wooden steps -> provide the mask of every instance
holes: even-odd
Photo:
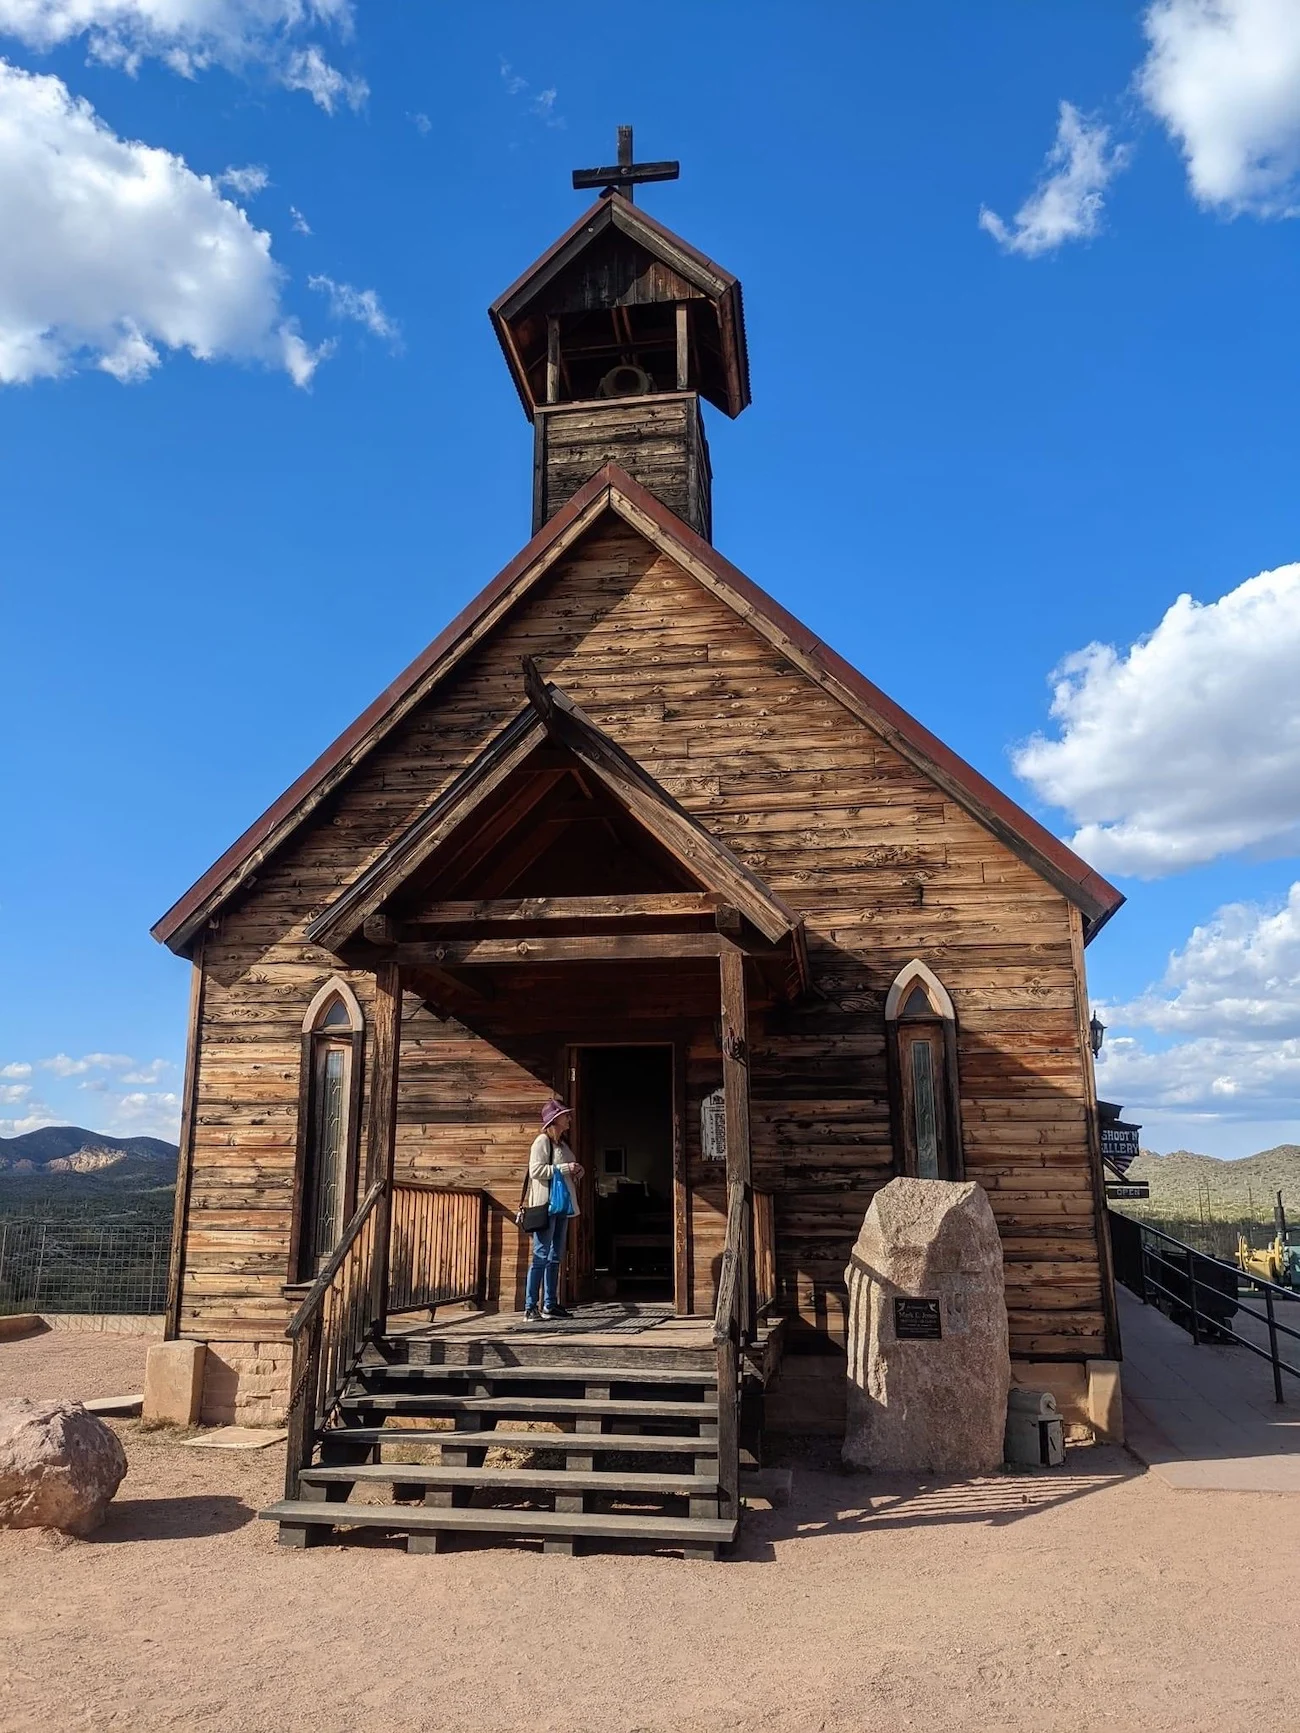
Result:
[[[412,1552],[436,1551],[443,1536],[539,1538],[546,1550],[567,1552],[602,1541],[632,1541],[709,1558],[734,1538],[738,1517],[736,1491],[727,1492],[720,1472],[717,1362],[704,1366],[694,1354],[670,1364],[639,1362],[634,1343],[594,1363],[586,1353],[562,1359],[560,1344],[544,1362],[512,1363],[507,1340],[484,1343],[489,1355],[470,1364],[423,1363],[408,1356],[409,1341],[382,1336],[366,1353],[347,1382],[330,1424],[316,1433],[311,1459],[287,1490],[293,1495],[260,1513],[280,1524],[279,1539],[287,1546],[313,1545],[360,1527],[405,1535]],[[561,1465],[551,1468],[486,1465],[488,1453],[498,1448],[555,1454]],[[438,1445],[437,1463],[385,1461],[386,1449]],[[452,1426],[384,1424],[408,1418],[451,1420]],[[562,1431],[531,1431],[511,1422],[553,1421]],[[389,1503],[364,1502],[377,1488],[389,1488]]]
[[[301,1475],[303,1485],[399,1484],[409,1486],[489,1488],[495,1490],[624,1493],[665,1497],[718,1495],[717,1474],[701,1475],[690,1473],[652,1474],[633,1472],[579,1472],[563,1469],[462,1468],[420,1464],[384,1463],[311,1468]]]
[[[581,1454],[615,1451],[625,1453],[687,1454],[700,1458],[716,1455],[717,1440],[708,1436],[604,1432],[600,1433],[511,1431],[506,1429],[454,1430],[413,1427],[352,1426],[328,1430],[322,1436],[322,1446],[426,1445],[436,1444],[458,1449],[470,1446],[556,1451]]]
[[[716,1388],[716,1369],[703,1370],[673,1369],[654,1366],[644,1367],[539,1364],[506,1366],[363,1362],[354,1376],[362,1380],[378,1376],[389,1382],[431,1381],[552,1382],[577,1382],[616,1385],[659,1385],[708,1388]]]
[[[468,1414],[530,1419],[599,1418],[625,1417],[648,1421],[716,1421],[716,1402],[688,1402],[558,1396],[459,1396],[437,1391],[422,1391],[416,1394],[354,1394],[346,1396],[339,1405],[345,1414],[371,1412],[441,1416]]]
[[[335,1527],[348,1526],[408,1533],[409,1551],[436,1550],[441,1535],[472,1534],[543,1539],[549,1550],[573,1551],[576,1543],[594,1539],[637,1540],[653,1546],[678,1548],[688,1557],[715,1557],[718,1548],[733,1541],[737,1530],[736,1520],[539,1511],[334,1504],[301,1500],[283,1500],[258,1514],[281,1525],[280,1542],[294,1546],[311,1545],[312,1531],[326,1538]]]

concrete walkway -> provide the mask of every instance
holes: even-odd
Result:
[[[1122,1339],[1126,1441],[1130,1449],[1171,1487],[1181,1489],[1300,1493],[1300,1380],[1283,1375],[1284,1405],[1275,1401],[1270,1363],[1239,1346],[1196,1346],[1190,1335],[1153,1306],[1145,1306],[1122,1285],[1118,1292]],[[1300,1344],[1282,1338],[1281,1357],[1300,1365]],[[1299,1328],[1300,1306],[1287,1307],[1283,1321]]]

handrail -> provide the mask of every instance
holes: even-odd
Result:
[[[372,1185],[284,1333],[293,1343],[291,1380],[287,1419],[285,1498],[298,1497],[299,1475],[310,1463],[317,1431],[330,1415],[382,1320],[387,1282],[387,1207],[388,1185],[382,1178]]]
[[[323,1297],[363,1228],[370,1213],[386,1189],[383,1179],[375,1181],[345,1229],[342,1238],[318,1275],[285,1330],[286,1338],[295,1339],[301,1332],[311,1315],[322,1303]]]
[[[1248,1273],[1247,1278],[1251,1285],[1263,1291],[1266,1310],[1262,1313],[1243,1303],[1239,1292],[1242,1273],[1237,1266],[1200,1251],[1163,1231],[1123,1216],[1139,1230],[1141,1291],[1138,1297],[1147,1305],[1150,1290],[1168,1299],[1174,1307],[1187,1308],[1187,1327],[1196,1345],[1201,1345],[1202,1312],[1198,1312],[1197,1289],[1226,1298],[1226,1290],[1200,1279],[1196,1273],[1197,1263],[1210,1265],[1233,1276],[1231,1317],[1240,1311],[1266,1325],[1270,1342],[1267,1350],[1231,1328],[1223,1318],[1215,1315],[1212,1306],[1203,1308],[1204,1315],[1213,1320],[1211,1328],[1271,1364],[1276,1402],[1285,1402],[1281,1372],[1300,1378],[1300,1368],[1282,1359],[1278,1351],[1278,1333],[1300,1342],[1300,1330],[1279,1322],[1275,1316],[1274,1295],[1279,1295],[1291,1303],[1297,1299],[1293,1292],[1267,1280]],[[1153,1236],[1187,1255],[1187,1292],[1181,1295],[1158,1280],[1151,1272],[1147,1235]],[[1160,1262],[1169,1268],[1173,1261],[1164,1256]],[[1173,1265],[1180,1280],[1183,1272]]]
[[[721,1515],[739,1518],[739,1477],[741,1374],[741,1350],[749,1329],[750,1294],[752,1287],[752,1232],[750,1187],[741,1180],[729,1183],[726,1235],[720,1267],[713,1331],[717,1368],[718,1432],[718,1476]]]

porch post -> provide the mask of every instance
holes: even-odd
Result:
[[[371,1059],[369,1076],[365,1181],[367,1190],[377,1179],[385,1181],[385,1192],[376,1209],[376,1315],[381,1325],[387,1314],[391,1249],[390,1236],[401,1025],[402,979],[398,964],[385,962],[376,967],[371,1033]]]
[[[755,1317],[752,1244],[752,1171],[750,1121],[748,1014],[743,952],[734,944],[724,940],[720,960],[724,1102],[726,1141],[726,1173],[728,1186],[739,1183],[745,1187],[741,1267],[743,1280],[741,1330],[747,1336],[752,1330]]]

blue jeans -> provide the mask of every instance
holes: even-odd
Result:
[[[546,1227],[532,1235],[532,1257],[526,1283],[526,1306],[530,1309],[537,1307],[539,1302],[544,1310],[552,1310],[557,1303],[558,1279],[566,1241],[568,1216],[555,1214],[550,1216]]]

